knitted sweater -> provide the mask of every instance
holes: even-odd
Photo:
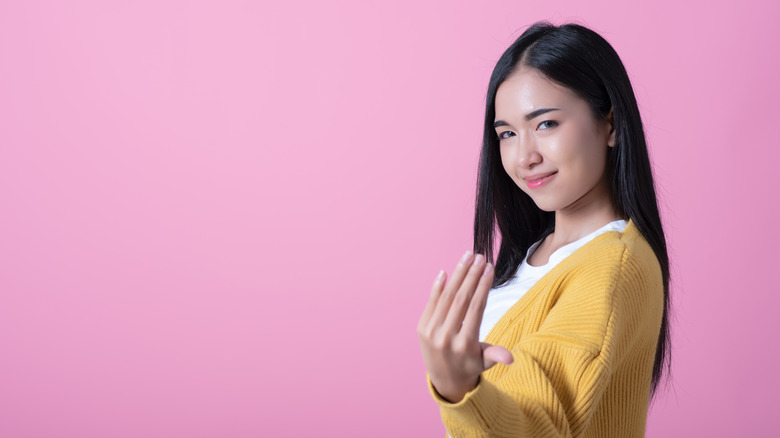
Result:
[[[643,437],[645,429],[652,371],[663,310],[663,286],[660,266],[654,252],[630,219],[623,232],[611,231],[601,234],[570,255],[536,283],[499,321],[484,342],[505,347],[512,352],[515,361],[510,365],[497,364],[482,374],[476,387],[457,403],[450,403],[438,395],[428,376],[429,391],[439,405],[444,425],[453,438],[492,437]]]

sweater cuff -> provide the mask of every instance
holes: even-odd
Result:
[[[490,424],[495,424],[500,411],[495,404],[500,398],[499,389],[492,383],[481,376],[476,387],[465,395],[458,403],[452,403],[446,400],[438,393],[430,380],[430,376],[426,373],[429,392],[440,407],[445,425],[447,420],[454,421],[452,433],[455,429],[470,430],[468,431],[488,429]]]

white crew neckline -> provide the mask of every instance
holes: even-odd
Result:
[[[589,241],[596,236],[604,232],[613,230],[622,231],[627,224],[626,220],[621,219],[608,223],[596,230],[574,241],[560,247],[550,254],[547,263],[538,266],[530,265],[527,260],[533,253],[540,246],[544,239],[537,241],[529,248],[523,261],[523,265],[530,270],[540,269],[538,270],[546,269],[551,262],[555,266],[573,252],[569,248],[580,246],[584,242]]]

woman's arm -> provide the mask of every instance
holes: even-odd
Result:
[[[539,329],[525,336],[512,346],[513,364],[506,366],[500,364],[485,373],[475,388],[453,403],[436,394],[438,387],[429,374],[429,390],[441,407],[442,419],[452,437],[555,436],[577,436],[587,428],[617,367],[633,349],[639,339],[653,343],[657,338],[663,298],[657,259],[645,260],[646,254],[637,257],[622,244],[611,246],[607,254],[600,254],[559,284],[560,292]]]

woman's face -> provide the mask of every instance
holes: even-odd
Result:
[[[518,187],[530,196],[539,208],[545,211],[562,211],[577,210],[592,202],[610,202],[608,181],[605,176],[607,148],[614,145],[611,113],[603,120],[596,120],[587,102],[568,89],[549,80],[537,70],[522,66],[498,87],[495,102],[495,129],[499,139],[501,159],[504,169]]]

